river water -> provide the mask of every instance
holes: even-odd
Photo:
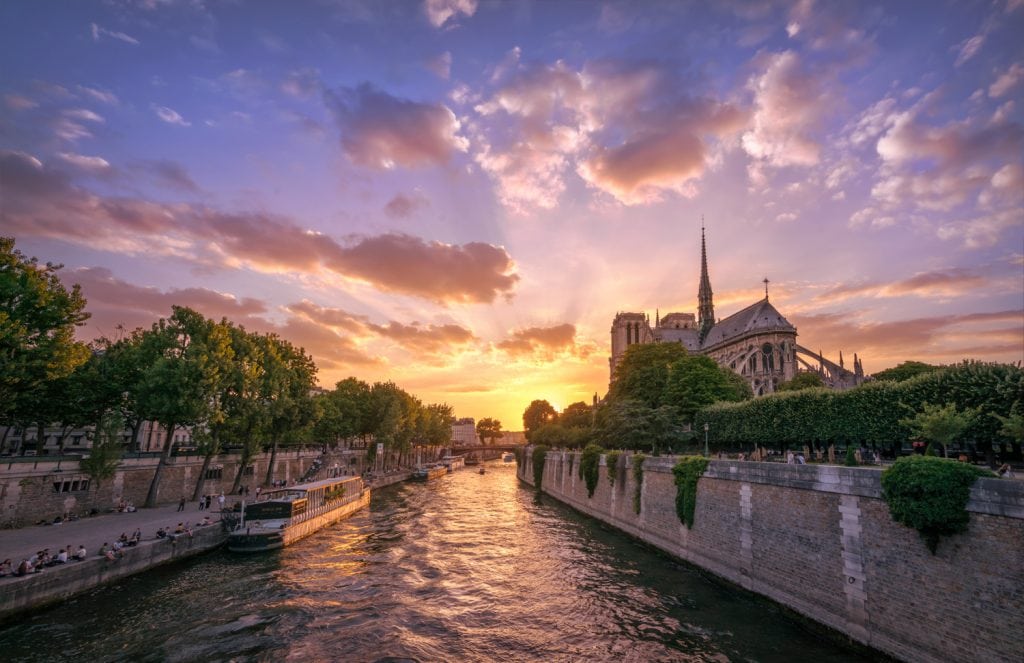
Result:
[[[544,496],[538,503],[531,488],[517,482],[513,465],[490,464],[484,476],[469,468],[426,484],[404,484],[376,491],[369,509],[279,552],[246,557],[217,552],[120,581],[0,629],[0,659],[11,661],[383,661],[409,659],[424,661],[858,661],[858,655],[811,635],[766,601],[707,580],[698,571],[652,551]]]

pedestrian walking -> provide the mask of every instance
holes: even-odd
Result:
[[[199,511],[203,511],[205,507],[205,496],[201,496],[199,500],[198,501],[198,509]]]
[[[177,511],[179,512],[184,511],[186,502],[186,499],[183,495],[180,499]]]
[[[219,508],[219,509],[222,513],[224,509],[225,497],[222,491],[218,498]]]
[[[209,494],[205,496],[204,503],[204,508],[205,510],[209,510],[211,505],[212,500],[212,496],[213,495]]]

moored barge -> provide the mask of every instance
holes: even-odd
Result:
[[[228,536],[228,549],[233,552],[258,552],[282,548],[350,515],[369,504],[371,491],[358,476],[323,480],[289,487],[265,493],[267,499],[245,506],[242,515],[242,525]]]

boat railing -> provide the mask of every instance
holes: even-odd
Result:
[[[289,520],[289,525],[300,523],[328,512],[342,505],[359,499],[364,492],[361,490],[353,495],[344,495],[335,499],[331,500],[311,509],[307,509],[304,513],[294,517]]]

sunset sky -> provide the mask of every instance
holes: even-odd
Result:
[[[520,430],[522,411],[533,398],[545,398],[559,408],[607,389],[610,323],[617,311],[696,312],[702,215],[717,315],[722,318],[761,298],[767,276],[772,302],[798,329],[800,343],[834,358],[858,353],[868,374],[909,359],[943,363],[969,358],[1017,362],[1024,351],[1024,0],[945,2],[596,2],[548,0],[309,0],[302,2],[159,0],[60,2],[8,0],[0,4],[0,234],[14,236],[22,252],[64,265],[64,282],[81,284],[92,315],[82,340],[150,324],[178,304],[284,336],[314,355],[323,387],[352,374],[367,381],[392,380],[427,402],[448,402],[459,416],[499,417],[507,429]]]

